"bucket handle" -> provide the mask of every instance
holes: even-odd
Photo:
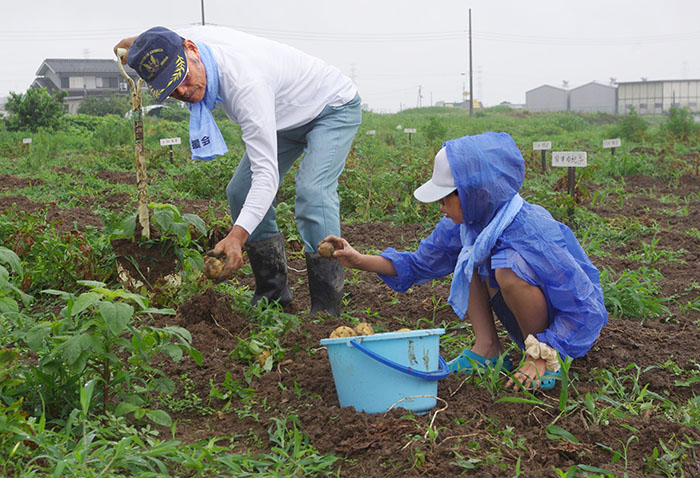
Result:
[[[439,367],[438,371],[425,372],[407,367],[388,359],[387,358],[372,351],[361,345],[356,340],[351,340],[350,343],[359,350],[370,357],[398,371],[426,380],[439,380],[448,376],[450,372],[446,362],[442,356],[438,355]]]

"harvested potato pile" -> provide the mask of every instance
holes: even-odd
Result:
[[[335,247],[332,242],[326,241],[321,241],[319,244],[318,249],[318,253],[323,257],[328,258],[332,258]]]
[[[370,335],[374,335],[374,330],[369,324],[365,322],[361,322],[352,328],[347,326],[339,326],[330,334],[329,338],[338,338]]]
[[[412,329],[406,328],[402,328],[395,331],[398,333],[400,333],[412,331]]]
[[[333,330],[328,338],[338,338],[351,337],[356,335],[354,330],[347,326],[340,326]]]
[[[366,322],[362,322],[358,324],[353,328],[357,336],[358,335],[374,335],[374,331],[372,327],[367,323]]]

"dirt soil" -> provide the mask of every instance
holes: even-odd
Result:
[[[625,188],[630,194],[623,207],[601,206],[592,210],[603,217],[637,217],[644,225],[659,224],[657,250],[683,251],[681,263],[654,263],[663,275],[662,295],[677,299],[667,304],[671,314],[653,320],[612,319],[589,354],[573,362],[571,374],[577,398],[600,390],[601,383],[592,380],[600,367],[629,368],[627,374],[639,373],[639,387],[658,395],[653,407],[623,420],[595,423],[581,412],[558,414],[559,384],[552,391],[537,393],[545,405],[496,402],[489,391],[464,375],[452,374],[438,383],[438,406],[427,415],[417,416],[397,408],[384,414],[357,413],[353,408],[340,408],[326,350],[318,344],[337,326],[348,322],[321,315],[308,316],[309,300],[303,255],[289,252],[290,277],[294,298],[292,306],[301,318],[301,326],[281,339],[287,351],[283,360],[249,384],[256,392],[256,403],[266,403],[270,408],[256,407],[257,420],[234,411],[245,407],[243,399],[233,399],[230,411],[199,415],[195,411],[171,414],[178,421],[177,437],[188,442],[220,436],[260,437],[261,452],[266,451],[268,418],[280,416],[279,409],[297,416],[312,445],[325,454],[333,453],[344,459],[340,473],[341,477],[454,477],[466,472],[479,477],[513,476],[518,462],[522,477],[554,476],[554,467],[564,470],[577,463],[604,468],[617,476],[646,477],[647,460],[656,446],[663,455],[659,440],[667,444],[692,441],[700,444],[700,431],[695,427],[681,425],[681,417],[662,418],[661,399],[682,405],[700,394],[700,383],[678,384],[670,368],[654,367],[669,360],[686,369],[697,370],[700,353],[699,310],[680,311],[679,306],[697,297],[700,274],[700,206],[700,182],[696,176],[687,176],[672,185],[644,176],[627,177]],[[221,384],[228,372],[234,380],[244,381],[248,364],[232,361],[228,354],[249,331],[250,319],[232,308],[233,298],[208,287],[178,307],[177,316],[156,318],[156,325],[177,325],[187,328],[204,359],[201,368],[188,359],[178,363],[164,362],[161,366],[173,380],[186,375],[192,381],[189,393],[207,399],[212,384]],[[373,274],[349,271],[346,276],[347,312],[383,331],[416,326],[422,317],[453,327],[462,325],[452,310],[444,305],[449,292],[448,283],[418,285],[405,294],[396,295]],[[388,224],[344,225],[342,234],[359,250],[382,249],[389,246],[410,250],[425,233],[422,226],[392,226]],[[595,265],[617,272],[642,266],[624,257],[631,247],[640,248],[639,241],[649,242],[653,237],[643,237],[630,244],[609,244],[610,257],[591,257]],[[650,198],[649,190],[658,198],[668,194],[689,198],[687,215],[668,214],[669,205]],[[700,447],[696,446],[682,466],[686,477],[700,476]],[[547,439],[545,426],[553,422],[576,437],[577,442]],[[625,461],[605,449],[620,450],[632,435]],[[237,275],[238,282],[254,288],[252,276]],[[504,446],[505,429],[511,431],[512,445]],[[434,439],[423,439],[430,426],[437,432]],[[634,384],[628,381],[619,383],[629,391]],[[521,358],[517,349],[510,351],[514,360]],[[212,401],[214,410],[224,402]],[[685,234],[691,228],[697,228],[694,235]],[[434,298],[444,298],[436,308]]]

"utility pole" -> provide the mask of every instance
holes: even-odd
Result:
[[[202,21],[202,25],[205,25],[205,15],[204,4],[204,0],[201,0],[201,11]]]
[[[473,117],[473,87],[472,64],[472,40],[471,17],[471,7],[469,10],[469,86],[469,111],[470,117]]]
[[[420,85],[418,87],[417,108],[422,106],[422,95],[421,90],[422,86]]]

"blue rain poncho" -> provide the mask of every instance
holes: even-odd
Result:
[[[556,220],[543,208],[520,199],[518,195],[524,176],[524,159],[512,139],[507,133],[485,133],[446,142],[444,146],[459,196],[464,222],[458,225],[446,217],[441,220],[428,238],[422,241],[415,252],[400,252],[390,247],[380,255],[393,262],[398,276],[378,275],[389,287],[398,292],[406,292],[410,287],[455,273],[449,302],[459,317],[464,318],[472,267],[476,267],[480,276],[489,281],[489,286],[497,288],[494,269],[509,268],[529,284],[539,287],[547,300],[549,326],[536,338],[554,348],[563,356],[581,357],[589,351],[608,319],[598,273],[570,229]]]

